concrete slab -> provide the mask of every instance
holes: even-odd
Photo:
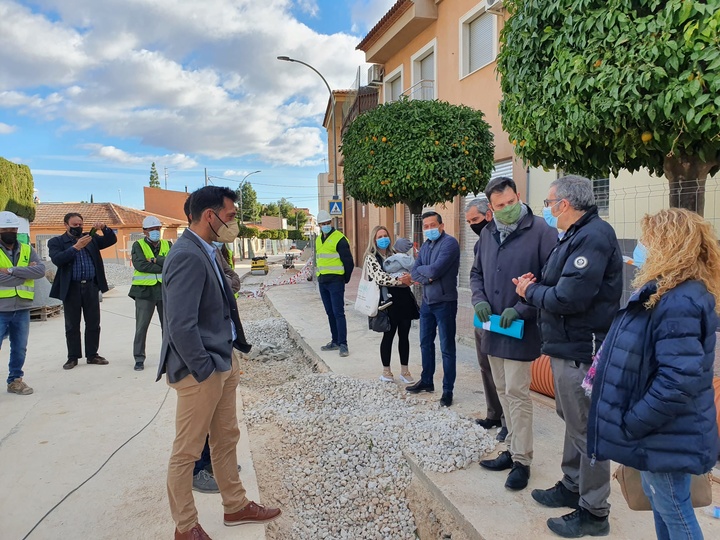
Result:
[[[165,484],[167,464],[174,434],[175,393],[163,381],[154,383],[161,338],[159,321],[155,319],[148,334],[146,370],[142,372],[133,371],[132,343],[134,332],[134,301],[127,296],[128,286],[120,286],[104,295],[101,305],[102,325],[100,353],[110,361],[109,366],[92,366],[82,363],[69,372],[61,369],[66,357],[63,316],[31,324],[25,380],[36,390],[30,397],[0,393],[0,462],[5,464],[0,470],[0,506],[3,510],[1,539],[22,539],[42,517],[68,493],[87,480],[43,521],[28,538],[35,540],[65,538],[94,540],[126,538],[153,540],[172,537],[174,526],[170,517]],[[221,496],[194,493],[201,524],[214,540],[245,538],[257,540],[265,539],[265,528],[258,524],[229,529],[222,524]],[[241,419],[241,442],[238,449],[241,477],[251,499],[260,500],[245,425]],[[6,341],[0,355],[0,364],[7,367],[9,347]],[[137,435],[114,455],[100,472],[87,481],[114,452],[134,435]],[[159,410],[158,416],[141,433],[137,434]],[[238,410],[241,416],[243,406],[239,401]]]
[[[550,488],[561,476],[560,466],[564,425],[554,410],[554,400],[536,394],[534,410],[534,460],[529,488],[520,493],[504,489],[506,474],[487,471],[474,464],[470,468],[445,474],[424,471],[408,456],[413,471],[456,518],[470,538],[484,539],[527,538],[543,539],[557,538],[545,525],[547,518],[561,516],[566,511],[543,508],[530,497],[530,490]],[[355,287],[349,287],[346,293],[346,309],[350,357],[340,358],[337,352],[322,352],[319,348],[330,340],[329,326],[320,298],[313,284],[306,282],[269,289],[266,295],[271,304],[288,322],[311,355],[335,372],[364,379],[378,378],[382,371],[379,353],[381,334],[367,330],[367,318],[352,310]],[[453,409],[466,416],[482,417],[485,406],[480,373],[474,348],[460,342],[458,346],[457,375]],[[655,538],[651,512],[633,512],[626,507],[617,483],[612,482],[611,538],[632,540],[650,540]],[[419,335],[416,324],[411,331],[410,370],[417,379],[420,373]],[[720,538],[720,522],[698,510],[698,517],[707,538]],[[436,388],[441,387],[442,365],[438,363],[435,379]],[[391,366],[395,374],[399,374],[399,360],[395,354]],[[427,399],[439,401],[440,391],[433,394],[420,394]],[[720,485],[715,484],[715,500],[720,501]],[[504,450],[506,446],[499,444],[497,450]]]

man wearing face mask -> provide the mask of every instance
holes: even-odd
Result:
[[[560,178],[551,184],[545,205],[557,219],[557,227],[566,232],[550,255],[541,275],[530,271],[513,279],[517,292],[530,305],[538,308],[543,354],[550,356],[555,388],[557,414],[566,422],[562,464],[563,478],[549,489],[532,491],[531,495],[538,503],[551,508],[573,507],[573,512],[547,521],[548,527],[559,536],[570,538],[607,535],[609,531],[610,462],[596,461],[587,453],[587,428],[590,400],[581,385],[618,309],[622,292],[622,260],[621,251],[613,228],[599,217],[593,194],[592,183],[589,179],[573,175]]]
[[[265,523],[276,519],[281,513],[280,509],[266,508],[248,500],[237,469],[237,444],[241,435],[238,427],[236,395],[240,376],[237,351],[249,352],[251,347],[246,341],[230,284],[224,276],[218,263],[218,252],[211,242],[227,240],[235,231],[237,194],[228,188],[209,185],[194,192],[189,202],[190,226],[176,242],[170,251],[163,267],[163,292],[164,330],[157,381],[165,374],[168,384],[177,392],[176,433],[168,469],[167,490],[177,540],[197,540],[209,538],[198,522],[198,514],[192,494],[194,465],[201,455],[208,431],[214,477],[222,496],[225,526],[233,526],[251,523]]]
[[[528,483],[533,455],[533,406],[529,388],[531,379],[531,362],[540,356],[540,336],[536,323],[537,309],[522,302],[510,277],[530,272],[539,273],[557,241],[556,232],[547,226],[542,218],[534,216],[530,208],[521,202],[515,183],[511,178],[499,177],[490,181],[485,190],[494,218],[482,232],[470,277],[472,300],[478,319],[484,323],[489,322],[491,314],[500,315],[500,328],[507,328],[516,320],[524,320],[524,334],[520,339],[489,331],[483,335],[482,352],[487,354],[507,426],[507,450],[500,453],[498,458],[480,461],[480,466],[493,471],[511,470],[504,485],[507,489],[516,490],[524,489]]]
[[[343,234],[332,227],[330,214],[324,210],[319,210],[317,220],[322,233],[316,239],[316,271],[319,290],[328,319],[331,332],[331,341],[320,348],[324,351],[339,350],[340,357],[347,357],[349,353],[347,341],[347,327],[344,309],[344,299],[345,285],[350,281],[354,263],[348,240]]]
[[[456,239],[445,233],[441,215],[433,211],[429,211],[422,214],[423,233],[426,239],[421,247],[411,273],[413,281],[423,284],[422,301],[420,312],[420,343],[422,362],[422,371],[420,381],[405,388],[409,393],[434,392],[435,354],[435,337],[439,332],[443,367],[443,392],[440,401],[441,406],[449,407],[453,401],[453,393],[456,374],[456,350],[457,280],[460,262],[460,249]]]
[[[63,303],[65,323],[65,331],[68,354],[63,369],[69,370],[77,366],[79,360],[82,356],[82,348],[80,327],[81,315],[85,322],[85,351],[88,364],[99,365],[107,365],[108,361],[98,354],[100,335],[100,314],[99,293],[109,291],[102,258],[100,251],[115,244],[118,240],[113,230],[100,222],[96,222],[89,233],[83,233],[83,217],[78,213],[71,212],[65,215],[64,222],[67,233],[48,240],[48,249],[51,260],[58,268],[51,288],[50,297],[60,299]]]
[[[486,404],[486,417],[482,419],[477,419],[476,423],[487,430],[497,427],[501,428],[497,436],[498,441],[504,441],[507,433],[501,406],[492,374],[487,354],[482,352],[482,341],[484,330],[475,327],[475,338],[476,352],[481,373]],[[492,215],[487,198],[483,195],[474,199],[466,205],[465,214],[466,221],[478,238],[473,249],[476,258],[481,243],[479,239],[482,231],[492,219]]]
[[[162,329],[163,321],[162,294],[162,270],[164,262],[172,244],[168,241],[161,239],[161,232],[162,224],[156,216],[148,216],[143,221],[142,226],[145,237],[135,242],[131,248],[132,263],[135,270],[133,277],[133,283],[128,294],[135,302],[136,329],[133,345],[133,354],[135,363],[134,370],[140,371],[144,370],[146,337],[153,315],[156,309]]]
[[[34,392],[23,380],[23,367],[25,362],[30,322],[30,310],[34,296],[34,281],[43,277],[45,273],[45,267],[35,251],[30,245],[18,243],[17,236],[20,220],[13,212],[3,211],[0,215],[0,347],[7,335],[10,343],[9,368],[9,375],[7,379],[7,392],[21,395],[28,395]]]

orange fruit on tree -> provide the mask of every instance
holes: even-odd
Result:
[[[435,143],[435,145],[439,145],[439,141],[436,140]]]
[[[653,135],[651,132],[647,131],[646,131],[642,133],[641,138],[641,139],[643,143],[647,143],[651,141],[653,139]]]
[[[387,142],[387,138],[386,137],[382,137],[381,141],[384,143]]]

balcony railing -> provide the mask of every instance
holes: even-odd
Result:
[[[400,96],[406,96],[410,99],[425,100],[431,100],[435,99],[434,84],[434,80],[423,79],[406,90]]]
[[[351,123],[362,113],[373,109],[378,106],[378,91],[376,87],[364,86],[359,89],[354,101],[352,103],[346,114],[343,114],[342,135],[344,135]]]

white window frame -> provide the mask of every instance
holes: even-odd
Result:
[[[433,95],[431,99],[436,99],[438,94],[437,89],[437,38],[435,38],[428,43],[411,56],[411,88],[420,82],[421,72],[421,61],[431,54],[433,54],[433,71],[434,75],[433,84]]]
[[[383,87],[383,103],[391,102],[387,98],[391,91],[391,83],[400,78],[401,90],[403,86],[404,72],[404,65],[402,64],[388,74],[384,76]]]
[[[492,60],[472,71],[469,68],[469,26],[474,20],[487,13],[487,4],[484,0],[463,15],[459,20],[459,37],[460,41],[459,46],[459,81],[477,72],[495,62],[498,52],[498,28],[497,17],[492,14],[488,14],[493,19],[493,43]]]

